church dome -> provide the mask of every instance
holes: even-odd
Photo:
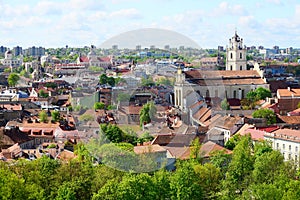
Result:
[[[12,51],[8,49],[5,53],[5,59],[11,59],[12,57]]]

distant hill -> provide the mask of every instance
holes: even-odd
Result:
[[[200,46],[196,42],[185,36],[179,33],[173,31],[161,29],[149,28],[144,28],[146,29],[141,29],[125,32],[111,38],[102,43],[98,48],[110,48],[114,45],[118,45],[118,48],[127,48],[131,49],[136,48],[137,45],[141,45],[142,48],[149,48],[152,44],[157,48],[164,48],[165,45],[169,45],[171,49],[172,48],[181,46],[188,47],[196,48],[200,49]]]

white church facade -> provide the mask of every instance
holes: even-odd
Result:
[[[232,99],[243,99],[249,91],[254,90],[259,87],[261,87],[269,89],[269,85],[264,78],[262,73],[259,68],[259,66],[256,62],[254,69],[247,70],[246,49],[243,45],[243,41],[236,33],[229,41],[229,46],[226,53],[227,57],[226,62],[226,70],[221,71],[221,70],[208,71],[197,69],[184,72],[180,69],[178,69],[174,89],[175,106],[185,111],[186,111],[191,104],[197,101],[197,98],[218,98],[221,100],[225,98]]]

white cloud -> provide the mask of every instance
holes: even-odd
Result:
[[[279,0],[266,0],[266,3],[280,5],[284,5],[283,1]]]
[[[64,10],[64,6],[62,6],[62,4],[48,0],[42,0],[44,1],[39,1],[35,7],[34,6],[33,11],[35,14],[42,15],[60,15]]]
[[[236,15],[240,16],[243,15],[247,15],[248,13],[248,12],[243,6],[238,4],[236,5],[232,5],[227,2],[221,2],[212,12],[210,15],[215,17],[225,15]]]
[[[113,12],[109,14],[109,17],[115,18],[119,18],[121,19],[123,18],[130,19],[137,18],[135,19],[142,17],[142,16],[138,10],[134,8],[130,8],[128,9],[123,9],[116,11]]]
[[[255,18],[255,17],[251,15],[249,16],[241,16],[238,21],[238,25],[243,27],[254,28],[259,28],[260,24],[259,23]]]
[[[70,1],[66,2],[64,6],[65,6],[64,9],[69,9],[71,12],[73,9],[78,10],[84,11],[93,10],[105,10],[105,3],[104,5],[103,1],[97,0],[68,0]]]

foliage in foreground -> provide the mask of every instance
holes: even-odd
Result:
[[[83,146],[75,147],[78,157],[68,162],[61,162],[44,157],[33,161],[21,160],[15,162],[5,163],[0,163],[0,195],[2,199],[91,199],[95,200],[100,199],[158,199],[300,199],[300,183],[297,177],[297,171],[292,163],[284,161],[283,157],[278,151],[272,150],[269,144],[265,142],[254,145],[248,136],[242,136],[234,149],[232,156],[224,154],[223,152],[216,152],[211,159],[211,161],[204,164],[194,159],[177,162],[176,171],[170,172],[162,169],[156,172],[142,173],[134,173],[119,171],[101,164],[96,165],[92,163],[92,159],[88,159],[88,153]],[[131,147],[128,146],[127,150],[130,151]],[[78,156],[83,153],[86,156]]]

